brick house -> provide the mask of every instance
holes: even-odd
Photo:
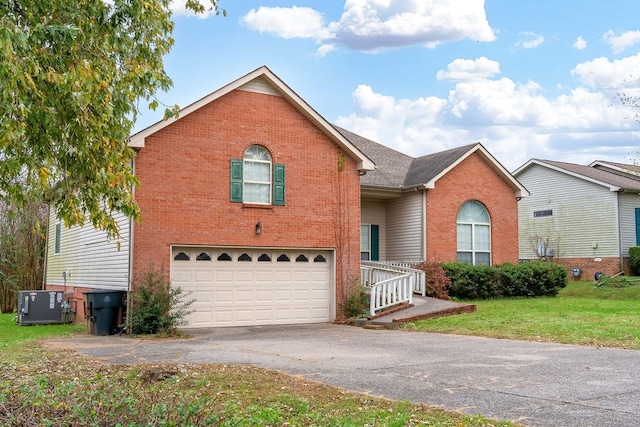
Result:
[[[343,129],[337,128],[355,145],[377,164],[378,168],[361,177],[361,256],[363,260],[403,262],[425,260],[432,262],[460,261],[475,264],[493,265],[508,262],[518,262],[518,229],[517,212],[519,199],[528,196],[528,191],[479,143],[464,146],[416,158],[403,154]]]
[[[174,286],[179,286],[196,298],[188,326],[198,327],[330,322],[344,318],[344,302],[357,287],[361,260],[448,261],[459,259],[468,262],[490,264],[517,260],[517,199],[527,192],[479,143],[414,159],[328,123],[269,69],[263,66],[182,109],[179,118],[158,123],[132,136],[129,145],[136,150],[135,173],[141,185],[135,190],[143,221],[136,223],[119,216],[120,242],[107,241],[105,235],[88,226],[65,229],[51,217],[45,281],[48,289],[66,289],[78,310],[77,322],[82,320],[82,291],[92,288],[130,291],[140,273],[161,268]]]

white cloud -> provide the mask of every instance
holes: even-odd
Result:
[[[544,37],[540,35],[530,32],[526,32],[522,33],[526,39],[525,40],[517,44],[526,49],[536,48],[537,47],[544,43]]]
[[[438,71],[436,76],[438,80],[465,81],[488,78],[500,73],[500,64],[496,61],[490,60],[485,57],[481,57],[474,60],[461,59],[459,58],[448,64],[446,71],[442,70]]]
[[[250,28],[262,32],[274,33],[285,39],[298,38],[308,38],[321,39],[328,38],[324,24],[322,15],[314,9],[294,6],[290,8],[280,7],[261,7],[257,10],[253,9],[248,12],[241,20]]]
[[[586,62],[578,64],[571,72],[571,74],[577,76],[584,85],[591,88],[610,89],[619,89],[633,87],[637,87],[640,76],[640,52],[636,55],[611,61],[608,58],[602,57]]]
[[[573,45],[573,47],[579,50],[582,50],[586,48],[587,47],[587,43],[585,39],[581,36],[579,36],[576,40]]]
[[[277,8],[261,7],[257,10],[252,10],[242,19],[249,28],[259,31],[268,32],[284,38],[301,37],[313,39],[323,46],[320,54],[328,52],[325,45],[342,46],[355,50],[375,52],[385,49],[414,45],[433,47],[443,43],[462,40],[466,38],[481,41],[495,41],[495,35],[487,20],[483,0],[441,0],[437,2],[427,2],[420,0],[346,0],[341,19],[324,25],[321,14],[313,9],[297,7],[289,8]]]
[[[505,77],[497,80],[483,79],[459,82],[446,98],[434,97],[411,99],[399,99],[377,93],[369,86],[358,86],[354,93],[354,112],[348,116],[338,118],[337,124],[362,135],[411,155],[419,156],[475,142],[482,142],[508,170],[514,170],[532,157],[560,160],[587,164],[596,159],[627,161],[620,155],[631,154],[630,147],[640,146],[640,132],[634,132],[638,124],[628,118],[629,112],[605,93],[584,88],[578,88],[554,98],[547,98],[537,82],[519,84]]]
[[[636,44],[640,43],[640,31],[630,31],[619,34],[617,34],[610,30],[604,34],[603,38],[612,48],[613,52],[617,54]]]

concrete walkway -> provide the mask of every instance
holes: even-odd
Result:
[[[452,301],[414,295],[412,306],[403,308],[398,310],[390,309],[370,320],[358,322],[358,326],[369,325],[378,325],[392,329],[396,328],[404,323],[436,317],[467,313],[476,311],[476,306],[472,304],[462,303]]]
[[[412,332],[397,330],[372,330],[337,324],[296,325],[185,330],[193,338],[178,340],[142,340],[116,336],[97,337],[93,336],[48,341],[52,348],[73,350],[115,364],[157,363],[161,362],[247,364],[281,371],[346,389],[399,400],[406,400],[474,415],[479,414],[495,419],[516,421],[531,426],[583,427],[588,426],[635,426],[640,424],[640,352],[636,351]]]

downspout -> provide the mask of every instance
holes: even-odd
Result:
[[[620,218],[621,216],[620,202],[621,192],[617,192],[616,203],[617,213],[616,217],[617,225],[618,232],[617,232],[619,264],[619,271],[624,272],[624,258],[622,250],[622,234]]]
[[[422,261],[427,262],[427,235],[426,237],[427,229],[427,223],[426,202],[427,194],[428,190],[425,189],[422,193],[422,207],[421,211],[422,219],[422,231],[421,235],[422,243],[422,250],[423,254],[422,257]]]
[[[128,219],[129,227],[129,246],[128,273],[126,313],[126,320],[125,329],[129,335],[131,332],[131,310],[132,300],[133,282],[133,278],[134,242],[134,221],[130,218]],[[138,152],[134,149],[134,154],[132,162],[132,172],[135,177],[135,160]],[[135,197],[135,184],[132,189],[132,192]]]

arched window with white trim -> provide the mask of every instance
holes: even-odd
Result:
[[[474,265],[491,265],[490,217],[486,207],[480,202],[474,200],[466,202],[459,210],[457,217],[457,260],[466,263]]]

